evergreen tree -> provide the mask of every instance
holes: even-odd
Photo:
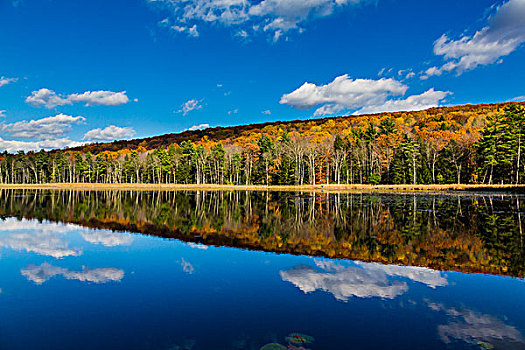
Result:
[[[407,165],[409,165],[411,169],[411,183],[415,185],[417,184],[417,171],[420,155],[421,157],[420,151],[420,147],[418,143],[411,138],[405,132],[404,138],[400,145],[400,149],[404,156],[406,161]]]

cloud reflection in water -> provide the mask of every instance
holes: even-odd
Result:
[[[185,258],[181,258],[180,264],[184,272],[188,274],[193,274],[194,270],[195,270],[192,264],[184,259]]]
[[[124,245],[128,245],[132,243],[133,239],[129,234],[123,234],[114,232],[98,230],[87,230],[80,233],[84,240],[93,244],[101,244],[107,247],[112,247]]]
[[[314,260],[318,269],[308,266],[298,266],[286,271],[281,271],[280,274],[282,279],[293,284],[306,294],[318,290],[322,290],[331,293],[337,300],[346,301],[352,297],[366,298],[375,297],[386,299],[393,299],[407,292],[409,288],[406,281],[392,279],[392,277],[399,277],[426,285],[431,288],[448,285],[447,279],[443,276],[441,272],[419,267],[408,267],[383,265],[375,263],[357,263],[353,266],[346,267],[329,260]]]
[[[71,256],[78,256],[82,255],[82,249],[69,247],[69,243],[67,239],[68,235],[78,232],[86,242],[94,244],[101,244],[107,247],[112,247],[131,244],[133,239],[130,235],[126,234],[100,230],[94,230],[71,224],[59,224],[51,222],[39,222],[36,220],[18,220],[15,218],[9,218],[1,222],[0,231],[0,247],[6,248],[19,251],[24,251],[52,257],[58,259]]]
[[[514,327],[506,324],[498,318],[494,316],[477,312],[467,308],[458,309],[454,308],[446,308],[444,305],[426,300],[428,306],[431,310],[439,312],[444,312],[450,320],[447,324],[438,326],[438,333],[440,338],[444,343],[448,344],[454,341],[462,341],[471,344],[477,344],[481,341],[495,346],[495,348],[508,349],[525,349],[525,341],[521,333]]]
[[[29,280],[37,284],[41,284],[56,276],[61,275],[65,278],[71,280],[76,280],[84,282],[90,282],[100,284],[100,283],[115,282],[120,282],[124,276],[124,271],[116,268],[100,268],[92,269],[84,266],[81,271],[71,271],[65,268],[58,267],[47,263],[44,263],[39,266],[32,265],[26,268],[21,270],[22,275],[26,277]]]
[[[70,248],[68,242],[64,239],[63,235],[75,229],[75,225],[62,225],[46,222],[41,223],[35,220],[18,220],[14,218],[8,218],[2,222],[0,230],[3,234],[0,234],[0,247],[3,247],[19,251],[23,250],[30,252],[55,258],[61,258],[69,256],[78,256],[82,253],[80,249]]]

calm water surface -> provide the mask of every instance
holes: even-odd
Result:
[[[0,191],[0,349],[259,349],[270,343],[282,344],[264,349],[525,349],[525,312],[524,251],[521,225],[525,196],[493,194],[448,195],[326,194],[219,192],[118,192],[8,191]]]

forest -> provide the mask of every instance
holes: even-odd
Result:
[[[522,136],[525,125],[525,108],[523,102],[434,108],[424,111],[388,113],[260,124],[223,128],[215,128],[164,135],[152,138],[90,145],[71,149],[10,154],[6,152],[0,155],[0,184],[81,183],[230,184],[252,185],[386,184],[521,184],[525,182],[524,158],[522,154]]]

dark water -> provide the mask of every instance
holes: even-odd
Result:
[[[259,349],[269,343],[281,343],[281,349],[525,349],[525,254],[522,225],[525,197],[496,194],[445,195],[319,194],[236,192],[130,192],[4,191],[0,192],[0,349]]]

